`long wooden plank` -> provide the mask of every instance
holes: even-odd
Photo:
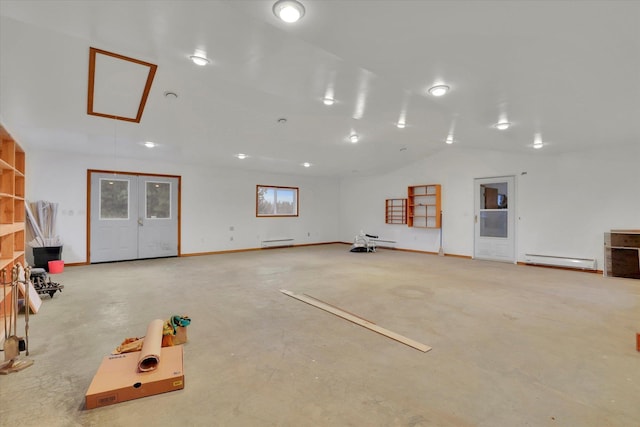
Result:
[[[282,293],[328,312],[357,324],[387,337],[426,353],[433,348],[384,328],[357,316],[344,311],[334,306],[325,303],[313,297],[296,294],[287,290],[281,289]]]
[[[312,296],[307,294],[303,294],[303,296],[310,298],[319,302],[327,305],[341,311],[354,316],[371,324],[375,325],[376,323],[369,320],[361,316],[357,315],[356,314],[340,308],[325,301],[320,300]]]

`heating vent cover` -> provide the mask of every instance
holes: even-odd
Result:
[[[525,262],[529,264],[543,265],[560,267],[587,270],[596,270],[596,260],[594,259],[577,258],[531,254],[525,254]]]

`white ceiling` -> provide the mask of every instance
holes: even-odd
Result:
[[[0,119],[28,149],[48,149],[174,161],[296,174],[348,176],[388,171],[450,147],[443,142],[451,130],[457,147],[546,155],[597,148],[640,144],[640,0],[566,1],[302,0],[307,14],[295,25],[278,21],[271,11],[273,0],[171,1],[58,1],[0,0]],[[131,123],[87,115],[87,83],[90,46],[158,65],[141,123]],[[442,99],[426,95],[426,89],[440,80],[452,88]],[[187,58],[201,48],[213,62],[200,68]],[[514,126],[505,132],[492,128],[503,113]],[[321,103],[329,87],[338,101],[331,107]],[[537,132],[546,144],[540,151],[531,147]],[[352,130],[362,135],[359,144],[347,142]],[[406,115],[407,128],[394,127],[403,111]],[[150,151],[141,144],[152,140],[160,145]],[[164,97],[166,90],[179,94],[177,100]],[[241,161],[233,156],[241,151],[251,157]],[[302,168],[302,162],[311,162],[312,168]]]

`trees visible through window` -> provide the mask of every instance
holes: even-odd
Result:
[[[258,185],[256,193],[256,216],[298,216],[298,188],[294,187],[283,187]]]
[[[146,219],[171,219],[171,184],[168,182],[160,182],[146,181]]]
[[[116,179],[104,179],[100,178],[100,220],[122,219],[129,220],[129,181]]]

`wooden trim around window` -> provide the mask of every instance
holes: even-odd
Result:
[[[257,218],[271,218],[294,217],[299,217],[300,208],[299,203],[299,194],[300,192],[299,187],[290,187],[286,186],[268,185],[260,184],[256,186],[256,200],[255,204],[256,208],[255,213]],[[296,212],[295,214],[287,214],[289,215],[279,214],[269,215],[263,214],[259,214],[258,207],[259,200],[258,195],[258,190],[260,187],[264,187],[276,189],[280,189],[295,190],[296,196],[295,208]]]

